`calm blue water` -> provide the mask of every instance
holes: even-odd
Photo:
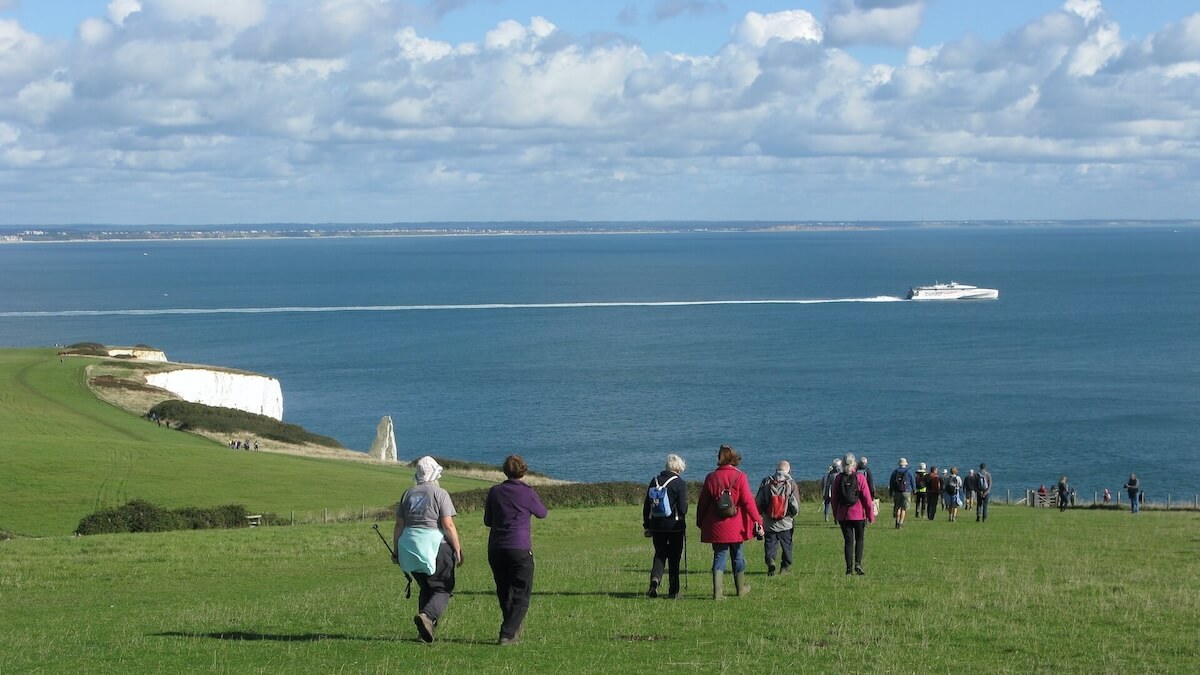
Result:
[[[1200,492],[1200,231],[1065,229],[909,230],[833,233],[417,238],[18,245],[0,246],[0,345],[29,346],[90,340],[114,344],[147,343],[164,349],[173,360],[222,365],[270,374],[283,382],[286,419],[365,450],[381,415],[392,415],[403,458],[429,453],[497,463],[509,452],[521,451],[535,469],[571,479],[641,479],[657,470],[666,452],[682,453],[697,478],[710,468],[720,442],[741,449],[751,476],[766,475],[778,458],[790,458],[798,478],[814,477],[846,449],[867,454],[884,475],[897,458],[968,468],[987,460],[1002,491],[1053,482],[1065,472],[1082,495],[1121,484],[1130,471],[1138,471],[1151,499]],[[1001,289],[1000,301],[975,303],[837,302],[828,304],[410,309],[438,305],[870,298],[902,294],[910,285],[952,279]],[[175,313],[71,315],[72,310],[112,310],[258,308],[248,313]],[[277,311],[289,307],[326,307],[320,312]]]

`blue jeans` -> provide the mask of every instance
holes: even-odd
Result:
[[[712,570],[716,572],[721,572],[725,571],[727,551],[732,556],[733,562],[733,570],[734,574],[743,572],[745,567],[745,560],[743,555],[741,542],[732,544],[712,544],[714,552],[713,566]]]

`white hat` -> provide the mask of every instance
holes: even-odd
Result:
[[[907,459],[902,457],[899,460],[899,466],[903,467],[907,467],[908,463]]]
[[[417,484],[437,481],[442,473],[443,469],[431,456],[424,456],[417,461],[417,470],[414,477]]]
[[[918,470],[925,471],[926,469],[926,464],[922,462],[923,463],[919,463],[918,468]]]

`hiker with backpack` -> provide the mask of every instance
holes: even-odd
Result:
[[[986,463],[981,463],[976,479],[977,496],[978,502],[976,508],[976,516],[977,522],[986,522],[988,513],[988,506],[992,484],[992,478],[991,474],[987,469]]]
[[[914,476],[908,467],[907,458],[899,458],[898,467],[892,473],[889,480],[889,492],[893,499],[894,526],[897,530],[903,527],[910,504],[911,496],[916,488]]]
[[[654,549],[649,588],[646,595],[651,598],[658,598],[664,567],[668,570],[669,577],[667,598],[680,599],[680,558],[685,546],[686,528],[686,515],[688,507],[686,482],[680,477],[686,468],[686,462],[677,454],[668,454],[663,471],[650,481],[643,507],[643,527],[646,535],[652,538]]]
[[[1062,475],[1057,485],[1057,500],[1060,512],[1066,511],[1070,497],[1071,489],[1069,486],[1067,475]]]
[[[702,542],[712,544],[714,554],[712,569],[713,595],[715,600],[723,600],[723,577],[727,558],[731,558],[737,595],[744,596],[751,590],[744,577],[745,561],[741,545],[751,538],[763,536],[762,518],[755,503],[746,475],[737,468],[742,456],[727,444],[719,447],[717,468],[706,476],[697,504],[696,523],[700,529]]]
[[[920,463],[915,473],[915,479],[916,489],[914,494],[915,506],[919,519],[926,511],[925,501],[927,490],[926,480],[928,475],[926,468],[926,463]]]
[[[977,476],[974,469],[970,469],[967,476],[964,479],[963,490],[964,488],[964,505],[966,509],[970,510],[974,508],[974,500],[977,487]]]
[[[962,505],[963,493],[963,480],[958,474],[958,470],[956,466],[952,466],[944,481],[943,493],[949,522],[956,522],[958,511]]]
[[[874,522],[875,518],[865,477],[857,471],[857,465],[853,453],[846,453],[843,470],[836,479],[832,493],[832,501],[835,518],[842,531],[844,542],[844,556],[847,575],[855,574],[865,575],[862,565],[866,524]]]
[[[784,459],[778,463],[776,472],[762,480],[756,495],[756,504],[763,519],[765,533],[764,546],[764,556],[768,576],[774,576],[776,572],[775,559],[777,549],[781,549],[779,575],[788,574],[793,561],[793,544],[794,516],[799,512],[799,500],[798,487],[790,475],[790,463]]]

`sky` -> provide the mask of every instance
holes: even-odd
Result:
[[[761,0],[589,0],[0,0],[0,225],[336,223],[665,220],[718,221],[1197,219],[1200,212],[1200,4],[1192,0]]]

